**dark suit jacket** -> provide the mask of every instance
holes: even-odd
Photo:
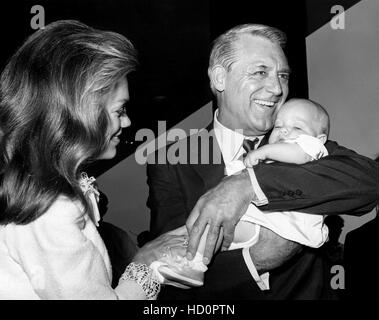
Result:
[[[264,210],[295,210],[323,214],[334,214],[350,212],[361,214],[370,211],[378,200],[379,167],[375,162],[338,145],[334,142],[328,142],[326,146],[331,156],[301,166],[281,163],[263,164],[254,167],[256,175],[261,187],[269,200],[269,204],[260,208]],[[205,283],[204,287],[188,290],[181,290],[169,287],[162,290],[162,298],[198,299],[315,299],[330,298],[334,296],[329,285],[329,267],[316,250],[305,248],[301,253],[276,270],[271,271],[270,281],[271,289],[268,293],[260,291],[254,282],[245,264],[240,250],[219,253],[213,260],[205,276]],[[151,222],[150,226],[151,238],[185,224],[187,218],[200,196],[220,182],[224,176],[224,165],[217,157],[212,157],[214,148],[219,150],[215,136],[211,134],[208,139],[210,159],[209,164],[190,164],[188,159],[198,159],[199,163],[202,153],[200,148],[190,147],[189,138],[180,141],[168,147],[167,153],[172,155],[174,150],[187,150],[187,158],[176,164],[168,162],[162,164],[148,164],[147,168],[149,195],[147,204],[151,211]]]
[[[351,300],[379,300],[379,215],[375,219],[367,223],[361,227],[348,233],[346,237],[344,248],[345,286],[344,298]]]

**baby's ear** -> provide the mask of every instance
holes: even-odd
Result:
[[[321,134],[316,137],[320,140],[321,140],[322,143],[325,144],[327,140],[327,138],[326,134]]]

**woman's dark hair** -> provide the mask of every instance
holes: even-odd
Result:
[[[79,187],[79,177],[81,168],[84,164],[97,158],[105,149],[108,143],[107,137],[108,121],[105,105],[117,82],[137,67],[136,52],[131,42],[121,35],[113,32],[96,30],[76,21],[55,21],[30,36],[11,58],[1,75],[0,86],[0,224],[14,223],[25,224],[34,220],[44,213],[60,194],[81,202],[88,211],[89,206]]]

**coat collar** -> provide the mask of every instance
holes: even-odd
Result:
[[[199,138],[199,144],[198,148],[190,148],[190,159],[198,159],[198,164],[192,163],[191,162],[191,166],[196,173],[201,177],[205,185],[206,190],[207,190],[217,185],[222,179],[225,175],[225,165],[222,156],[221,151],[214,133],[213,127],[213,123],[210,124],[196,135],[199,137],[193,137],[193,139]],[[200,135],[204,141],[207,140],[209,146],[205,149],[209,152],[205,156],[201,154]]]
[[[193,141],[199,138],[199,143],[197,148],[189,146],[189,160],[190,165],[196,173],[200,176],[204,183],[207,190],[215,186],[222,180],[225,175],[225,164],[223,160],[220,147],[218,144],[214,131],[214,125],[212,121],[206,128],[199,131],[196,135],[192,136]],[[208,146],[206,150],[208,151],[208,155],[203,156],[203,160],[202,158],[200,140],[201,135],[205,141],[207,136]],[[261,146],[267,144],[270,132],[265,135],[260,144]],[[197,163],[191,162],[191,159],[197,159]]]

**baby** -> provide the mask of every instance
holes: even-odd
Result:
[[[245,167],[251,167],[262,161],[268,162],[277,161],[297,164],[301,164],[318,159],[329,154],[323,144],[327,141],[329,130],[329,116],[325,109],[320,105],[310,100],[302,99],[291,99],[282,106],[278,112],[272,133],[269,138],[270,143],[248,153],[244,159]],[[323,224],[324,217],[320,215],[307,214],[299,212],[263,212],[251,204],[236,226],[233,241],[229,249],[249,248],[257,242],[261,225],[287,239],[314,248],[320,247],[326,241],[328,234],[328,228]],[[158,261],[153,263],[153,267],[160,273],[163,282],[183,288],[202,285],[204,273],[208,268],[202,263],[203,253],[208,229],[206,229],[200,242],[197,253],[194,259],[189,261],[184,257],[167,255]],[[266,274],[263,287],[258,283],[262,289],[268,287],[268,274]]]
[[[282,106],[278,112],[272,132],[269,138],[270,143],[248,153],[244,160],[245,167],[251,167],[262,161],[268,162],[277,161],[288,163],[302,164],[319,159],[329,154],[324,145],[328,138],[330,123],[328,114],[322,106],[310,100],[302,99],[291,99]],[[256,242],[258,227],[252,233],[251,223],[263,226],[275,232],[284,238],[315,248],[319,247],[326,241],[328,233],[327,226],[323,224],[323,215],[315,215],[296,212],[262,212],[251,204],[237,225],[233,242],[229,249],[233,249],[250,246]]]
[[[245,166],[251,167],[264,160],[271,160],[289,163],[301,164],[318,159],[327,152],[324,146],[328,136],[329,130],[329,117],[325,109],[320,105],[310,100],[302,99],[291,99],[283,105],[279,111],[271,134],[269,138],[269,144],[263,146],[248,153],[244,160]]]

